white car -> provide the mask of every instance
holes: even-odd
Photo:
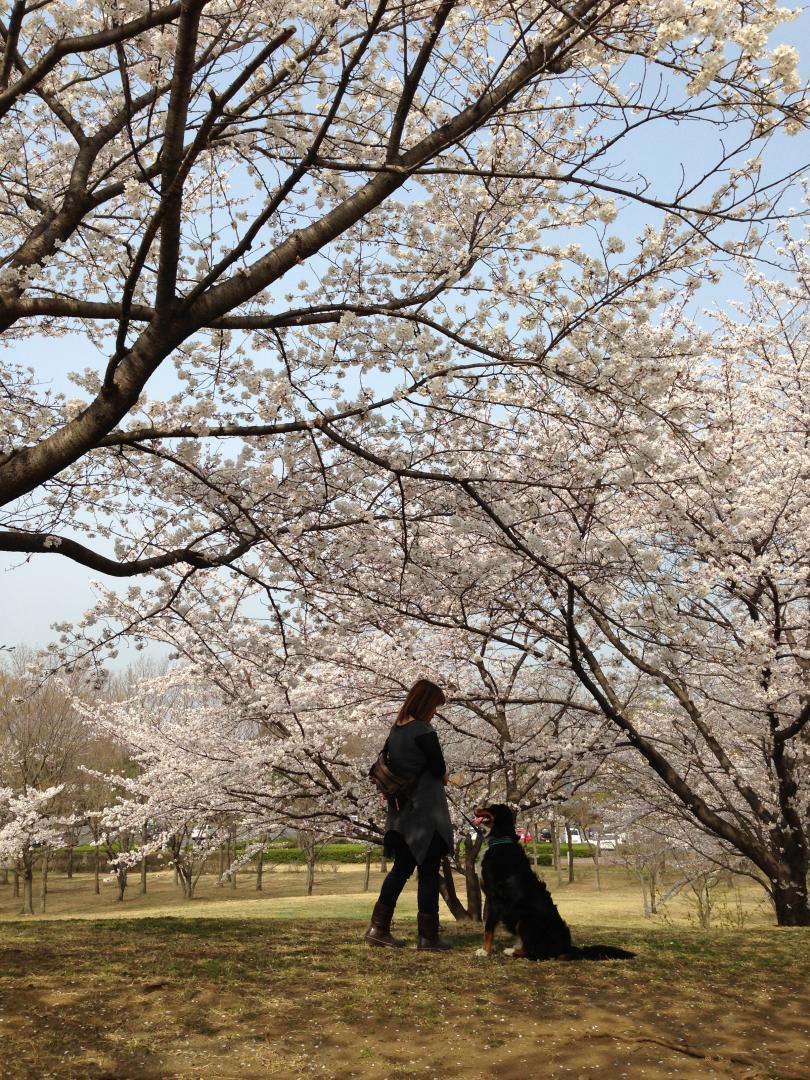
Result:
[[[625,838],[624,834],[614,834],[606,833],[601,836],[600,841],[600,846],[601,850],[615,850],[617,846],[624,842]]]

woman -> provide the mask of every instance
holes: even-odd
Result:
[[[384,880],[365,938],[370,945],[400,947],[406,943],[391,936],[390,926],[397,900],[409,877],[418,867],[418,950],[442,951],[451,947],[438,936],[439,868],[441,858],[453,849],[453,836],[447,799],[444,790],[448,774],[438,738],[430,723],[436,711],[445,701],[444,692],[432,682],[423,679],[416,682],[408,694],[388,737],[388,761],[392,771],[402,776],[418,778],[411,794],[399,804],[393,799],[389,799],[384,846],[386,854],[394,857],[393,867]]]

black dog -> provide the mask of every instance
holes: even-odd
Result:
[[[583,958],[592,960],[633,958],[635,954],[622,949],[605,946],[589,946],[581,948],[572,945],[569,928],[558,911],[544,883],[536,877],[515,831],[515,820],[512,810],[504,804],[475,808],[475,824],[488,832],[488,846],[482,865],[483,890],[487,899],[483,948],[478,954],[488,956],[492,950],[496,925],[502,922],[512,934],[518,935],[521,944],[511,950],[505,950],[509,955],[536,960],[556,958],[571,959]]]

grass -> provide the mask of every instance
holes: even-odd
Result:
[[[557,887],[553,874],[547,878],[578,943],[604,942],[637,951],[634,962],[532,964],[503,958],[476,959],[481,929],[466,923],[446,927],[454,951],[444,956],[414,951],[413,889],[404,893],[395,927],[411,944],[404,950],[370,950],[361,940],[373,897],[362,892],[362,872],[347,867],[318,877],[315,897],[303,896],[303,875],[283,870],[266,875],[266,895],[256,894],[246,874],[235,892],[205,881],[199,902],[177,901],[171,878],[150,877],[150,893],[116,905],[107,888],[88,918],[74,918],[88,901],[88,881],[52,880],[48,917],[15,918],[8,885],[0,888],[0,1038],[3,1080],[210,1080],[311,1080],[420,1080],[524,1080],[528,1077],[729,1078],[736,1080],[798,1080],[810,1073],[810,931],[773,928],[754,891],[744,895],[749,922],[743,929],[700,931],[687,923],[688,907],[653,922],[642,918],[637,892],[618,869],[608,870],[601,894],[583,867],[578,884]]]
[[[306,897],[306,874],[297,865],[265,869],[262,892],[255,891],[255,875],[247,872],[237,876],[237,888],[219,885],[214,875],[202,876],[193,902],[184,900],[169,871],[149,873],[147,895],[141,895],[138,874],[132,873],[124,904],[116,902],[116,883],[107,880],[98,897],[92,891],[92,875],[80,874],[69,880],[63,875],[50,874],[45,916],[37,914],[35,919],[149,917],[159,916],[237,918],[267,917],[296,918],[365,918],[383,879],[377,861],[370,876],[369,893],[363,891],[364,868],[336,864],[317,873],[314,894]],[[607,866],[602,869],[603,890],[595,890],[593,866],[584,862],[576,866],[576,883],[568,886],[564,873],[559,880],[551,868],[540,869],[566,919],[609,927],[650,926],[650,921],[643,918],[639,889],[620,866]],[[731,928],[740,921],[734,909],[739,897],[743,926],[768,927],[774,920],[763,891],[745,880],[737,893],[725,893],[717,912],[717,926]],[[695,925],[686,892],[667,907],[667,913],[652,922],[662,925]],[[0,886],[0,922],[20,917],[21,900],[13,897],[10,885]],[[415,886],[410,882],[397,908],[402,916],[415,917]],[[34,886],[35,910],[39,910],[39,880]]]

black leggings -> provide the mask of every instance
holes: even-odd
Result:
[[[424,914],[436,914],[439,909],[439,868],[441,859],[447,852],[446,844],[435,832],[423,861],[418,867],[418,885],[417,889],[418,911]],[[393,866],[385,878],[380,891],[379,901],[393,909],[407,881],[418,866],[407,844],[400,834],[394,832],[391,836],[390,846],[395,854]]]

